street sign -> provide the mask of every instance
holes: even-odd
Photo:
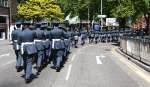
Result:
[[[113,25],[114,26],[118,27],[120,25],[118,24],[120,23],[117,22],[113,23]]]
[[[101,18],[106,18],[106,15],[99,15],[96,17]]]
[[[116,23],[116,18],[106,18],[106,26],[114,26],[112,25]]]

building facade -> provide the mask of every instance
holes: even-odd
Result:
[[[0,39],[9,39],[10,37],[10,33],[9,35],[10,31],[10,26],[13,21],[12,18],[15,14],[16,16],[17,8],[17,0],[0,0]]]

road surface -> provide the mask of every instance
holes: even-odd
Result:
[[[15,56],[11,45],[7,44],[2,44],[0,47],[0,87],[150,87],[150,74],[142,69],[116,52],[117,47],[111,43],[107,44],[103,43],[98,43],[100,44],[86,44],[85,46],[77,48],[77,49],[74,48],[70,51],[73,52],[69,55],[68,60],[61,71],[57,72],[49,67],[52,65],[48,65],[41,73],[41,74],[30,83],[26,84],[22,76],[23,76],[24,72],[17,73],[15,69]],[[32,73],[35,74],[35,68]]]

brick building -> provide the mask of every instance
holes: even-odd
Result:
[[[12,18],[15,14],[16,16],[17,8],[17,0],[0,0],[0,39],[9,39],[10,25],[12,22]]]

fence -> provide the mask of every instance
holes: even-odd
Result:
[[[134,58],[135,58],[140,61],[149,65],[150,65],[150,39],[142,39],[133,37],[123,36],[122,38],[121,36],[120,42],[120,46],[122,50],[123,51]]]

